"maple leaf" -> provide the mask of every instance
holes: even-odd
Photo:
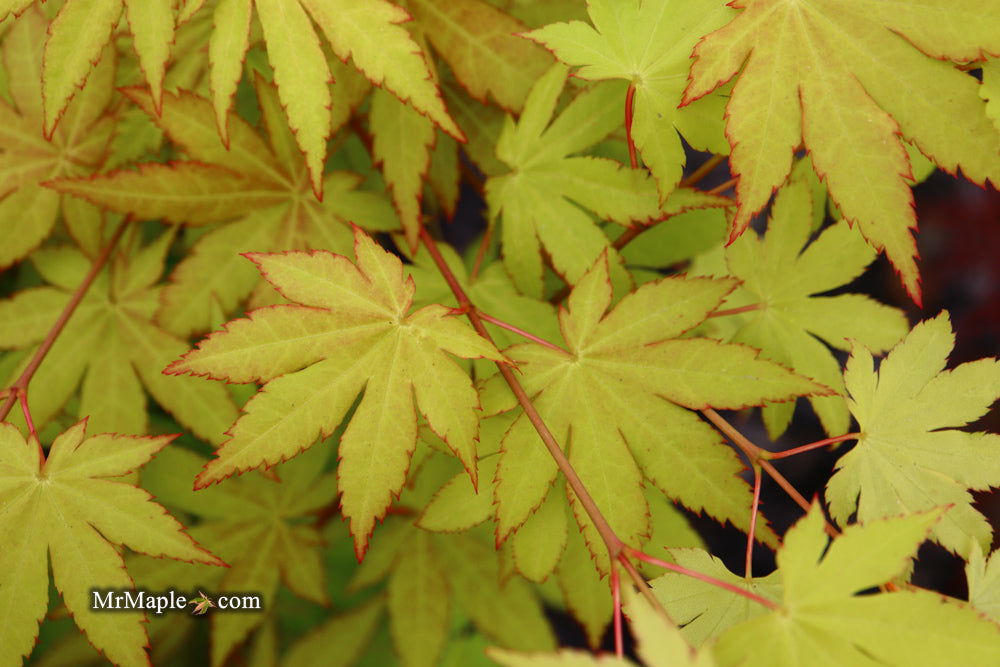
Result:
[[[940,167],[953,174],[959,170],[976,183],[1000,183],[1000,136],[985,115],[977,81],[943,60],[980,60],[984,51],[1000,53],[1000,10],[973,0],[922,0],[918,3],[863,0],[803,0],[795,2],[739,0],[731,5],[742,10],[729,24],[704,38],[698,45],[683,102],[688,103],[712,91],[742,69],[726,108],[727,134],[733,147],[729,161],[737,182],[738,205],[729,240],[737,238],[790,173],[794,151],[801,142],[809,152],[814,168],[847,221],[857,225],[875,249],[886,252],[911,297],[919,304],[921,298],[913,235],[916,223],[910,186],[911,169],[901,137],[911,141]],[[964,16],[963,20],[942,21],[941,16]]]
[[[567,309],[559,312],[567,352],[533,343],[512,346],[504,352],[523,372],[522,383],[554,436],[568,449],[568,458],[614,530],[625,543],[640,544],[649,530],[647,503],[641,490],[644,477],[670,497],[747,530],[750,500],[748,487],[737,477],[742,467],[736,454],[722,443],[717,432],[690,411],[710,407],[731,409],[809,394],[829,393],[828,389],[758,357],[756,349],[704,339],[676,338],[705,319],[735,286],[735,280],[671,277],[643,285],[609,311],[612,295],[607,258],[602,257],[572,290]],[[521,413],[504,438],[496,476],[497,540],[501,541],[540,505],[559,471],[540,443],[529,420]],[[608,571],[607,555],[592,524],[574,499],[572,507],[603,573]],[[764,527],[759,537],[773,542],[773,534]],[[509,399],[495,411],[515,407]]]
[[[970,551],[969,558],[965,569],[969,594],[969,603],[978,610],[982,612],[995,622],[1000,623],[1000,560],[997,556],[998,551],[994,551],[987,559],[977,544]]]
[[[881,518],[903,511],[923,511],[935,506],[952,506],[931,532],[931,538],[952,551],[967,556],[973,542],[988,549],[993,532],[987,519],[973,507],[970,489],[981,490],[1000,485],[1000,435],[956,430],[980,418],[1000,395],[1000,363],[995,359],[984,359],[960,365],[949,371],[942,370],[955,341],[947,311],[916,326],[887,356],[876,373],[871,354],[861,346],[854,346],[844,374],[851,412],[858,421],[861,436],[854,448],[838,460],[835,472],[827,484],[826,493],[832,517],[843,526],[855,511],[859,521]]]
[[[991,664],[1000,650],[1000,630],[960,602],[920,589],[870,595],[856,595],[863,590],[888,582],[904,570],[940,514],[939,510],[850,526],[831,543],[825,535],[822,510],[815,504],[808,514],[790,529],[776,558],[782,583],[781,608],[751,619],[724,632],[714,646],[714,655],[720,667],[732,665],[780,667],[800,665],[802,656],[823,656],[830,665],[912,665]],[[748,642],[762,642],[770,648],[767,652],[747,651]]]
[[[358,556],[362,556],[376,519],[383,517],[393,494],[400,491],[417,439],[415,401],[433,429],[461,459],[475,482],[475,445],[478,432],[478,397],[467,374],[444,354],[504,360],[495,348],[441,306],[428,306],[409,314],[414,289],[412,280],[404,280],[400,261],[355,227],[356,265],[343,256],[323,251],[249,255],[267,280],[294,304],[255,310],[246,319],[234,320],[166,370],[170,374],[190,373],[238,383],[265,382],[264,388],[245,405],[244,414],[229,431],[230,436],[195,482],[199,488],[251,468],[273,465],[311,446],[321,432],[325,437],[335,429],[363,389],[365,393],[340,442],[338,475],[344,515],[350,519]]]
[[[551,63],[551,59],[543,50],[518,36],[527,26],[484,0],[452,0],[444,4],[433,0],[408,0],[407,4],[416,21],[416,25],[443,60],[447,62],[457,80],[474,99],[486,104],[488,94],[505,110],[517,112],[521,109],[532,85]]]
[[[534,85],[517,124],[508,116],[495,150],[497,155],[513,172],[487,180],[486,195],[491,222],[502,216],[503,261],[518,288],[528,296],[541,297],[543,281],[542,247],[551,257],[555,270],[573,285],[605,250],[609,253],[617,282],[625,283],[629,280],[616,251],[585,209],[623,225],[655,217],[659,210],[653,181],[643,171],[628,169],[613,160],[593,157],[568,157],[603,139],[621,124],[618,86],[605,84],[579,94],[553,122],[552,116],[567,76],[567,69],[557,63]]]
[[[226,390],[188,377],[180,382],[162,375],[160,370],[187,348],[187,344],[151,322],[163,288],[156,286],[173,234],[166,233],[149,246],[120,251],[94,281],[35,373],[29,393],[29,406],[36,426],[40,427],[54,417],[80,386],[80,402],[76,414],[89,416],[92,429],[143,432],[147,429],[146,392],[152,395],[156,402],[202,439],[217,443],[237,412]],[[31,256],[36,269],[53,285],[27,289],[0,303],[0,348],[24,348],[32,350],[44,340],[91,265],[78,250],[65,246],[38,250]],[[19,373],[27,359],[14,371]]]
[[[139,437],[104,434],[87,437],[85,419],[55,438],[46,458],[34,435],[26,441],[12,424],[0,423],[0,538],[4,545],[0,560],[0,662],[13,665],[30,654],[49,600],[49,564],[51,560],[52,579],[70,613],[89,641],[115,664],[145,664],[147,640],[143,612],[101,613],[91,609],[93,590],[132,590],[134,586],[119,551],[119,545],[144,554],[220,566],[225,564],[184,533],[181,525],[145,492],[117,478],[131,473],[165,447],[175,436]]]
[[[325,176],[328,195],[321,203],[308,195],[309,185],[304,162],[281,118],[281,111],[274,88],[257,76],[256,89],[270,140],[266,143],[243,119],[231,118],[231,142],[228,151],[217,142],[210,102],[191,93],[165,94],[162,115],[155,118],[148,92],[127,88],[123,92],[150,115],[161,129],[191,157],[191,161],[142,165],[139,171],[121,170],[89,179],[51,181],[50,187],[79,196],[113,210],[146,219],[164,218],[169,221],[196,224],[223,223],[202,236],[175,270],[163,294],[163,305],[156,318],[165,329],[183,337],[211,328],[215,311],[231,312],[260,282],[257,273],[239,256],[240,252],[319,248],[349,253],[352,243],[348,221],[379,231],[399,225],[387,201],[377,194],[356,190],[362,178],[352,172],[334,171]]]
[[[115,118],[107,113],[112,94],[116,67],[113,54],[102,60],[94,75],[67,110],[65,120],[47,142],[42,136],[43,119],[41,77],[42,49],[47,23],[40,11],[33,8],[25,12],[13,25],[3,40],[2,53],[5,68],[18,76],[11,78],[9,90],[14,107],[0,99],[0,219],[4,219],[4,242],[0,246],[0,267],[5,267],[24,257],[50,234],[61,212],[68,229],[77,237],[100,229],[100,212],[90,204],[41,188],[41,182],[53,178],[86,176],[97,170],[104,161],[116,124]]]
[[[338,494],[334,472],[323,473],[331,449],[318,446],[277,468],[280,483],[254,473],[226,483],[194,492],[189,481],[206,462],[204,458],[177,446],[166,451],[142,472],[142,485],[168,507],[200,517],[202,521],[188,531],[201,543],[210,545],[230,565],[229,569],[210,571],[203,567],[180,564],[166,569],[161,562],[144,559],[133,567],[137,580],[153,590],[182,586],[205,587],[209,595],[253,592],[262,596],[264,609],[274,608],[280,582],[302,599],[328,606],[327,585],[322,556],[324,540],[318,528],[301,520],[332,503]],[[212,614],[212,665],[222,665],[229,656],[265,620],[262,614]]]
[[[47,29],[48,35],[44,42],[44,60],[41,64],[42,90],[34,99],[44,107],[44,134],[50,137],[66,111],[71,100],[88,79],[96,65],[100,70],[102,61],[107,60],[106,48],[124,10],[139,63],[159,108],[166,66],[175,28],[172,0],[66,0]],[[10,13],[17,14],[27,9],[33,0],[9,0],[0,5],[0,21]],[[106,83],[100,87],[101,94],[110,95],[111,87]],[[32,45],[41,48],[43,44],[40,36]]]
[[[464,135],[449,115],[421,48],[401,24],[411,19],[405,10],[385,0],[255,0],[254,3],[281,100],[297,144],[305,154],[313,191],[320,197],[324,188],[323,169],[326,153],[326,140],[330,132],[332,96],[327,84],[331,79],[331,72],[313,23],[319,27],[337,56],[345,62],[349,59],[374,84],[391,92],[458,140],[464,141]],[[214,30],[209,46],[214,110],[220,135],[228,145],[227,116],[242,73],[242,62],[247,52],[251,12],[251,0],[226,0],[217,4],[214,15]]]
[[[581,21],[551,24],[525,35],[549,48],[563,63],[580,67],[575,76],[590,80],[625,79],[635,88],[632,134],[636,145],[657,182],[661,201],[665,200],[681,179],[686,156],[678,130],[694,148],[718,153],[729,152],[721,128],[723,96],[713,96],[692,107],[678,109],[687,79],[692,49],[702,37],[720,27],[733,15],[733,11],[721,0],[706,2],[666,0],[593,0],[586,5],[593,27]]]
[[[731,339],[762,349],[763,355],[842,393],[844,388],[840,364],[826,345],[847,351],[850,339],[878,353],[885,352],[903,337],[909,328],[903,313],[860,294],[814,296],[844,286],[860,275],[875,258],[875,251],[844,220],[830,227],[804,248],[812,232],[812,199],[807,179],[796,178],[778,192],[763,239],[751,230],[727,248],[726,259],[732,276],[742,281],[741,288],[728,305],[759,304],[759,308],[740,316],[741,325]],[[849,411],[841,396],[813,397],[809,399],[829,436],[846,433],[850,425]],[[777,439],[791,420],[794,402],[764,407],[764,417],[771,439]]]

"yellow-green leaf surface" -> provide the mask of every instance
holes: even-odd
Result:
[[[284,122],[275,89],[257,77],[256,87],[268,135],[266,142],[247,122],[233,115],[230,119],[230,146],[228,150],[217,141],[215,115],[209,101],[189,93],[165,94],[162,115],[156,117],[148,92],[128,88],[124,92],[153,118],[171,139],[186,151],[192,161],[144,165],[139,171],[121,170],[90,179],[62,180],[51,183],[54,188],[137,218],[159,218],[192,224],[220,223],[203,235],[174,270],[156,320],[168,331],[183,336],[208,330],[213,324],[212,314],[217,307],[228,314],[260,284],[256,270],[240,256],[240,252],[322,248],[343,253],[351,252],[352,236],[348,222],[374,230],[397,228],[398,222],[389,202],[382,195],[358,190],[362,177],[347,171],[333,171],[324,176],[328,195],[321,203],[311,196],[306,164]]]
[[[203,375],[232,382],[265,382],[265,387],[246,404],[243,415],[229,431],[231,437],[196,480],[199,488],[249,469],[276,464],[313,445],[318,436],[332,433],[363,390],[364,396],[340,442],[338,471],[344,516],[349,517],[359,556],[363,554],[376,519],[383,517],[393,496],[401,490],[417,438],[417,407],[435,431],[461,459],[475,481],[475,447],[478,434],[479,398],[467,374],[445,352],[461,357],[503,359],[495,349],[443,306],[429,306],[410,313],[414,283],[404,279],[401,262],[356,228],[355,241],[356,264],[344,256],[322,251],[250,255],[266,279],[294,304],[254,310],[247,319],[235,320],[168,369],[169,373]]]
[[[446,593],[447,585],[447,574],[434,551],[430,534],[420,530],[412,532],[409,540],[401,546],[388,583],[388,605],[393,622],[392,627],[394,645],[399,649],[402,664],[409,667],[432,667],[438,663],[448,637],[449,613],[449,597]]]
[[[350,57],[354,65],[375,85],[385,88],[429,118],[444,131],[462,142],[465,137],[448,113],[423,51],[401,24],[411,19],[405,10],[385,0],[300,0],[323,31],[336,55],[345,61]]]
[[[603,255],[571,291],[567,310],[560,311],[560,326],[567,345],[566,351],[533,343],[517,345],[504,352],[523,371],[522,383],[554,436],[566,449],[571,463],[618,536],[628,544],[642,544],[649,530],[648,511],[641,487],[645,477],[676,501],[747,530],[750,496],[748,487],[737,476],[742,468],[736,454],[722,443],[718,434],[691,411],[711,407],[733,409],[830,391],[758,356],[754,349],[698,338],[676,338],[705,319],[735,286],[733,280],[673,277],[645,284],[609,311],[612,293],[607,260]],[[504,438],[497,474],[497,536],[502,540],[541,504],[558,471],[527,418],[521,413]],[[593,525],[575,502],[574,511],[603,573],[608,571],[607,554]],[[759,537],[773,542],[773,534],[763,525]]]
[[[263,597],[263,609],[272,609],[276,602],[279,582],[303,599],[319,604],[329,604],[321,547],[323,540],[318,528],[301,519],[330,505],[336,499],[337,489],[334,472],[323,473],[324,465],[332,453],[329,444],[315,448],[276,469],[281,482],[254,474],[231,480],[226,484],[196,491],[192,490],[190,480],[207,461],[202,457],[176,446],[167,450],[142,472],[142,485],[169,507],[200,517],[202,521],[190,531],[201,543],[211,546],[231,567],[212,573],[190,566],[167,570],[152,560],[142,560],[143,576],[136,575],[140,583],[161,588],[181,586],[182,582],[205,587],[207,593],[260,593]],[[246,640],[265,619],[262,613],[212,614],[212,665],[222,665],[235,648]]]
[[[551,58],[540,48],[517,35],[527,29],[525,25],[484,0],[451,0],[447,2],[432,0],[408,0],[407,4],[420,30],[443,60],[447,62],[459,83],[478,101],[485,103],[490,95],[503,109],[520,112],[531,86],[551,62]]]
[[[98,169],[104,160],[115,128],[115,120],[108,113],[116,70],[114,54],[108,54],[96,69],[90,81],[67,108],[64,121],[47,141],[43,136],[42,84],[43,45],[48,23],[40,10],[31,8],[18,18],[4,36],[0,50],[6,70],[17,75],[11,79],[9,90],[13,106],[0,99],[0,218],[3,222],[3,241],[0,245],[0,267],[5,267],[24,257],[50,234],[60,213],[69,229],[100,231],[100,212],[84,201],[78,206],[68,202],[69,198],[41,186],[42,182],[55,178],[88,176]]]
[[[733,16],[733,10],[722,0],[595,0],[587,3],[592,26],[580,21],[550,24],[527,35],[552,50],[561,61],[580,68],[576,75],[589,80],[623,79],[634,86],[634,112],[632,130],[635,144],[657,182],[661,200],[665,200],[680,180],[686,155],[678,131],[697,149],[722,153],[729,152],[722,131],[724,97],[714,96],[693,106],[678,109],[687,79],[692,49],[702,37],[720,27]]]
[[[283,667],[301,667],[305,665],[324,665],[328,667],[349,667],[356,664],[366,646],[374,634],[382,615],[383,605],[377,600],[360,605],[344,613],[333,616],[319,628],[312,631],[293,645],[285,654],[282,663]]]
[[[733,20],[698,44],[684,103],[699,99],[741,71],[726,108],[727,134],[733,147],[730,162],[737,181],[738,209],[731,228],[731,240],[736,238],[789,175],[795,150],[803,144],[844,218],[858,226],[872,246],[888,255],[913,300],[921,302],[913,229],[917,226],[909,183],[911,169],[901,137],[911,141],[940,167],[951,173],[961,172],[972,181],[1000,183],[1000,134],[987,118],[977,79],[954,68],[947,60],[981,60],[983,52],[1000,53],[1000,7],[975,0],[922,0],[916,3],[872,0],[801,0],[793,2],[742,0],[731,5],[742,10]]]
[[[535,84],[517,124],[509,115],[496,147],[497,155],[512,172],[486,181],[486,194],[491,222],[502,219],[503,260],[517,287],[528,296],[541,297],[543,280],[542,248],[550,255],[554,269],[571,284],[575,284],[603,251],[608,251],[618,283],[629,281],[615,249],[587,211],[625,226],[653,218],[659,212],[654,182],[642,171],[628,169],[613,160],[590,157],[570,157],[606,137],[621,124],[620,85],[603,84],[579,94],[554,121],[553,114],[567,76],[566,67],[556,64]]]
[[[718,665],[786,667],[800,666],[804,655],[823,660],[816,664],[864,666],[887,665],[907,666],[992,665],[1000,653],[1000,629],[963,603],[920,589],[880,594],[856,595],[862,591],[885,583],[905,570],[925,536],[942,514],[939,510],[850,526],[828,546],[822,510],[817,505],[787,533],[776,558],[783,586],[781,607],[726,630],[713,647]],[[767,646],[767,651],[747,650],[754,645]]]
[[[972,606],[986,615],[995,622],[1000,623],[1000,560],[997,556],[997,551],[993,552],[988,559],[983,554],[982,550],[978,548],[971,548],[968,562],[965,568],[969,593],[969,601]]]
[[[843,378],[850,396],[849,406],[862,434],[856,446],[838,461],[835,474],[828,482],[826,492],[832,517],[843,526],[856,511],[859,522],[946,505],[951,507],[934,527],[930,537],[954,552],[967,556],[973,543],[987,549],[994,533],[987,519],[973,507],[970,489],[983,490],[1000,484],[1000,435],[958,430],[985,414],[1000,395],[1000,363],[995,358],[972,361],[945,372],[945,364],[955,342],[948,314],[943,313],[916,326],[875,371],[871,354],[861,346],[854,347]]]
[[[31,653],[49,600],[49,564],[55,586],[75,621],[91,643],[116,664],[147,664],[144,611],[102,613],[91,610],[92,590],[134,590],[134,585],[121,557],[120,546],[148,555],[223,566],[223,562],[197,545],[177,521],[141,489],[116,479],[139,468],[172,440],[171,436],[149,438],[103,434],[86,437],[84,420],[55,439],[46,459],[36,438],[25,440],[14,426],[0,422],[0,540],[5,545],[0,554],[0,663],[17,664]]]
[[[833,296],[815,296],[851,283],[875,258],[875,253],[858,232],[842,221],[824,230],[821,235],[803,249],[811,235],[812,201],[808,180],[798,177],[779,191],[763,238],[750,230],[729,247],[726,254],[731,276],[742,280],[742,287],[732,301],[732,306],[757,303],[760,307],[739,317],[741,325],[731,340],[760,348],[765,356],[842,393],[844,389],[840,365],[828,347],[847,351],[852,340],[879,354],[885,352],[904,336],[909,326],[902,312],[857,293]],[[848,433],[851,418],[842,396],[809,398],[829,436]],[[790,422],[794,403],[765,407],[764,417],[771,439],[777,439]]]
[[[695,646],[700,647],[729,628],[767,612],[766,608],[759,603],[716,586],[685,575],[668,572],[651,581],[651,587],[672,619],[681,626],[684,637]],[[765,577],[748,579],[730,572],[720,560],[702,549],[670,549],[669,554],[678,565],[739,587],[773,602],[780,601],[782,595],[781,574],[773,573]]]
[[[188,344],[155,325],[152,319],[163,288],[155,284],[162,272],[164,259],[173,235],[168,233],[147,247],[128,242],[94,281],[34,375],[28,400],[35,425],[40,427],[53,418],[80,387],[80,401],[76,414],[89,417],[92,430],[145,432],[147,427],[147,393],[174,418],[202,439],[215,443],[221,442],[226,428],[236,416],[236,409],[224,388],[192,378],[174,379],[162,375],[162,368],[186,349]],[[37,269],[51,285],[21,291],[0,304],[0,348],[33,348],[45,338],[91,264],[79,251],[65,246],[36,251],[32,258]]]
[[[373,94],[370,116],[371,129],[373,137],[373,157],[381,166],[384,177],[391,189],[394,203],[399,214],[410,250],[415,251],[419,242],[418,237],[421,220],[421,204],[423,192],[423,182],[430,166],[431,150],[435,142],[435,129],[430,120],[414,110],[383,89],[376,89]]]
[[[94,64],[100,61],[114,29],[124,14],[133,37],[134,48],[158,109],[161,97],[165,70],[175,29],[173,3],[168,0],[68,0],[61,8],[48,29],[43,70],[44,108],[44,124],[46,136],[51,134],[64,113],[70,100],[89,77]]]

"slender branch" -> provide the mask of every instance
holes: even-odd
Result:
[[[709,314],[708,317],[719,317],[744,313],[749,312],[763,308],[763,304],[757,303],[735,308],[720,310]]]
[[[641,560],[674,572],[688,576],[729,591],[758,603],[772,610],[779,609],[778,605],[774,602],[733,584],[716,578],[648,555],[640,551],[626,547],[629,554]]]
[[[861,437],[861,433],[849,433],[844,435],[817,441],[809,444],[783,451],[769,453],[767,457],[772,460],[784,458],[792,456],[801,453],[828,446],[836,443]]]
[[[630,83],[626,93],[625,106],[625,127],[628,150],[631,168],[636,169],[638,165],[636,150],[632,133],[632,128],[634,113],[634,103],[635,87],[634,83]]]
[[[479,316],[484,320],[521,336],[533,342],[549,348],[553,350],[569,354],[569,352],[561,347],[549,341],[534,335],[504,321],[493,317],[482,311],[478,311]]]
[[[95,260],[81,283],[74,292],[63,310],[22,373],[10,387],[6,400],[0,409],[0,421],[6,420],[14,404],[23,396],[26,404],[26,396],[29,383],[89,288],[106,263],[131,220],[127,216],[115,230],[105,246]]]
[[[748,535],[747,540],[745,564],[745,577],[747,580],[752,579],[752,559],[755,540],[757,518],[759,512],[760,496],[762,481],[761,467],[758,465],[753,465],[754,479],[753,497]]]
[[[719,164],[726,160],[726,155],[714,155],[703,163],[693,172],[687,177],[680,181],[679,187],[691,187],[697,184],[715,169]]]
[[[37,441],[38,435],[34,425],[28,404],[28,397],[26,389],[19,392],[20,403],[27,427],[30,436],[34,436]]]
[[[672,216],[666,216],[661,219],[649,223],[645,225],[640,224],[627,228],[612,244],[615,249],[620,250],[637,237],[655,225],[666,220]]]
[[[486,253],[492,241],[493,229],[493,225],[487,225],[482,238],[480,242],[470,276],[470,280],[474,280],[478,277],[480,270],[485,258]]]
[[[629,559],[627,553],[623,552],[618,557],[619,562],[624,568],[641,594],[649,602],[651,606],[661,617],[666,622],[673,624],[672,620],[661,603],[633,563]]]
[[[707,193],[705,194],[718,195],[734,186],[738,182],[738,178],[733,178],[705,192]]]
[[[714,409],[708,408],[700,411],[746,455],[752,465],[760,465],[763,469],[804,511],[809,512],[811,505],[780,472],[767,460],[770,452],[754,444],[724,419]],[[826,522],[826,532],[832,537],[839,536],[839,531],[828,522]]]
[[[613,619],[615,651],[617,657],[622,658],[624,655],[622,621],[621,584],[616,564],[613,560],[611,564],[610,582],[613,604]]]

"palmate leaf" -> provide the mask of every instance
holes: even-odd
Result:
[[[325,178],[328,196],[321,202],[312,198],[305,163],[282,119],[280,105],[274,88],[257,76],[256,89],[268,135],[267,143],[241,118],[231,117],[229,150],[217,141],[210,102],[191,93],[165,94],[162,115],[156,118],[149,95],[143,90],[125,89],[126,95],[143,108],[191,160],[167,165],[154,163],[141,166],[139,171],[121,170],[90,179],[57,180],[49,186],[135,217],[197,224],[222,223],[201,237],[172,275],[156,319],[165,329],[183,337],[210,329],[216,308],[228,313],[260,283],[258,273],[238,254],[242,252],[321,248],[349,254],[353,243],[348,221],[375,230],[393,229],[399,225],[389,203],[381,195],[357,190],[361,177],[351,172],[331,171]]]
[[[24,257],[50,234],[60,213],[68,229],[78,236],[89,232],[100,233],[101,213],[91,204],[50,191],[41,186],[42,181],[54,178],[87,176],[95,172],[105,160],[116,123],[108,108],[112,97],[116,66],[113,52],[104,58],[87,84],[67,108],[64,121],[47,142],[42,136],[43,120],[41,74],[43,59],[42,47],[48,23],[39,10],[31,8],[18,18],[2,40],[3,65],[13,74],[9,89],[14,107],[0,99],[0,218],[3,222],[3,241],[0,245],[0,267],[5,267]]]
[[[624,79],[635,87],[633,140],[657,182],[661,200],[665,200],[680,180],[685,159],[684,149],[675,127],[695,149],[723,153],[729,152],[722,131],[723,96],[713,96],[695,105],[678,109],[687,79],[692,49],[703,36],[722,26],[734,12],[721,0],[595,0],[587,3],[592,26],[580,21],[553,24],[531,32],[527,36],[551,49],[561,61],[580,68],[576,75],[589,80]]]
[[[326,153],[326,140],[330,132],[332,99],[328,84],[331,73],[313,23],[320,28],[336,55],[345,62],[349,59],[373,84],[380,86],[411,106],[456,139],[464,140],[464,136],[448,113],[421,48],[401,24],[411,19],[405,10],[385,0],[254,0],[281,101],[297,144],[303,152],[314,192],[320,197],[324,191],[323,169]],[[209,45],[214,109],[220,135],[228,143],[227,115],[242,72],[241,64],[247,52],[252,0],[223,0],[216,5],[214,17],[215,28]]]
[[[736,285],[733,280],[677,277],[646,283],[608,312],[612,296],[607,258],[602,257],[574,288],[569,297],[568,309],[560,312],[561,329],[568,348],[565,352],[533,343],[514,346],[504,352],[523,371],[522,383],[554,436],[566,449],[571,463],[618,536],[627,543],[640,544],[649,533],[648,510],[642,491],[643,478],[648,479],[668,496],[718,519],[748,530],[750,490],[737,476],[742,467],[734,451],[723,445],[717,432],[690,411],[710,407],[733,409],[805,395],[830,393],[828,389],[758,357],[755,349],[704,339],[677,339],[710,314]],[[501,542],[541,504],[558,472],[526,416],[520,414],[504,438],[496,476],[497,536]],[[607,554],[594,527],[575,501],[574,511],[602,572],[608,572]],[[773,542],[773,534],[764,525],[758,537]],[[493,409],[514,408],[511,399]]]
[[[982,59],[984,52],[1000,53],[1000,8],[973,0],[922,0],[915,2],[868,0],[805,0],[795,3],[740,0],[731,4],[743,10],[729,24],[706,37],[695,49],[696,59],[684,97],[685,104],[703,96],[742,71],[726,107],[727,133],[733,148],[729,164],[738,180],[738,211],[732,223],[730,240],[736,239],[789,174],[795,149],[802,143],[846,221],[857,224],[872,246],[886,253],[914,301],[921,302],[915,246],[911,231],[916,225],[909,183],[910,165],[901,137],[911,141],[943,170],[962,173],[975,183],[1000,183],[1000,134],[985,115],[977,80],[955,69],[944,60],[972,61]]]
[[[340,442],[338,475],[344,515],[350,519],[358,556],[363,555],[376,519],[381,518],[402,487],[417,438],[416,406],[462,461],[474,481],[479,400],[467,374],[444,352],[467,358],[503,359],[497,350],[442,306],[429,306],[411,313],[413,280],[404,280],[401,262],[356,228],[355,241],[356,265],[343,256],[323,251],[249,255],[267,280],[294,304],[256,310],[246,319],[235,320],[165,371],[172,374],[190,373],[238,383],[265,382],[264,388],[245,405],[244,414],[229,431],[231,437],[195,481],[199,488],[246,470],[278,463],[313,445],[318,436],[331,434],[363,390],[365,394]]]
[[[153,324],[152,316],[158,306],[162,288],[156,285],[173,235],[167,233],[149,246],[119,252],[93,283],[33,376],[28,403],[36,426],[40,427],[54,417],[80,386],[80,401],[77,414],[88,417],[94,430],[145,432],[147,427],[147,392],[167,411],[200,438],[217,444],[237,412],[226,390],[188,377],[179,382],[161,375],[162,368],[186,349],[188,344]],[[32,351],[43,341],[91,264],[78,250],[63,246],[36,251],[32,258],[36,268],[52,285],[19,291],[11,299],[0,302],[0,348],[24,348]],[[8,383],[21,372],[27,358],[9,379]]]
[[[621,124],[620,86],[606,83],[578,95],[555,120],[551,119],[567,76],[566,67],[556,64],[535,84],[517,124],[508,116],[496,147],[497,156],[513,171],[487,180],[486,195],[491,222],[502,216],[503,261],[520,291],[537,298],[541,296],[543,281],[542,248],[550,255],[555,270],[571,284],[575,284],[602,252],[608,251],[617,284],[630,280],[609,240],[584,209],[625,226],[655,217],[659,210],[654,183],[643,171],[628,169],[613,160],[589,157],[569,157],[606,137]]]
[[[969,593],[969,601],[972,606],[986,615],[995,622],[1000,623],[1000,558],[996,557],[1000,551],[994,551],[987,560],[978,546],[970,550],[969,558],[965,569]]]
[[[879,354],[886,351],[903,337],[909,327],[903,313],[860,294],[816,296],[852,282],[875,258],[875,253],[858,232],[842,221],[826,230],[803,249],[812,232],[812,198],[807,178],[795,178],[778,192],[764,237],[750,230],[727,248],[726,259],[732,276],[741,280],[743,285],[732,298],[732,305],[759,304],[760,308],[740,316],[742,324],[731,340],[760,348],[765,356],[842,393],[844,388],[840,365],[828,347],[847,351],[852,340]],[[809,398],[828,435],[839,435],[848,432],[850,416],[842,396]],[[765,406],[764,417],[771,439],[779,437],[791,420],[794,403]]]
[[[192,490],[190,480],[206,462],[203,457],[175,446],[167,450],[142,472],[142,485],[168,507],[199,517],[202,521],[189,532],[203,544],[210,545],[229,565],[229,569],[212,571],[197,565],[179,564],[165,568],[162,562],[144,559],[132,566],[137,582],[153,590],[188,586],[205,588],[208,594],[253,592],[263,595],[263,609],[274,609],[280,582],[299,597],[317,604],[329,605],[322,553],[323,539],[318,528],[302,520],[334,501],[338,492],[334,474],[322,472],[332,450],[327,446],[316,447],[277,468],[280,483],[253,473],[223,484],[196,491]],[[211,614],[212,630],[211,665],[221,665],[266,619],[259,613],[227,614]]]
[[[849,407],[859,425],[861,435],[856,446],[838,461],[835,472],[827,484],[826,493],[832,517],[843,526],[856,511],[859,522],[882,518],[903,511],[924,511],[936,506],[951,506],[940,521],[932,528],[931,539],[967,558],[971,548],[989,548],[993,531],[987,519],[973,507],[970,489],[983,490],[1000,484],[1000,435],[957,430],[983,416],[1000,395],[1000,363],[995,359],[982,359],[943,371],[955,339],[947,312],[916,326],[888,355],[876,373],[870,352],[855,345],[843,376],[850,396]]]
[[[92,590],[135,589],[119,550],[119,545],[144,554],[218,566],[225,564],[184,533],[180,524],[145,492],[125,482],[114,480],[139,468],[172,440],[172,436],[138,437],[104,434],[86,437],[86,424],[83,420],[55,439],[46,459],[36,438],[25,440],[14,426],[0,422],[0,540],[5,544],[0,556],[0,662],[13,665],[30,654],[49,600],[49,562],[54,583],[77,625],[85,632],[89,641],[115,664],[147,664],[144,611],[102,613],[91,610]]]
[[[992,665],[1000,651],[1000,630],[964,604],[921,589],[870,595],[856,594],[890,581],[904,570],[942,511],[938,510],[850,526],[828,546],[822,511],[817,505],[787,533],[777,558],[782,584],[781,607],[724,631],[713,648],[719,667],[734,665],[791,667],[801,665],[804,655],[814,664],[871,666],[880,665]],[[767,651],[747,650],[758,641]]]

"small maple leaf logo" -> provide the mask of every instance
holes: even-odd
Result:
[[[188,604],[194,604],[195,607],[191,614],[198,615],[202,615],[206,613],[208,609],[216,606],[209,596],[207,596],[204,592],[199,590],[199,596],[191,600]]]

